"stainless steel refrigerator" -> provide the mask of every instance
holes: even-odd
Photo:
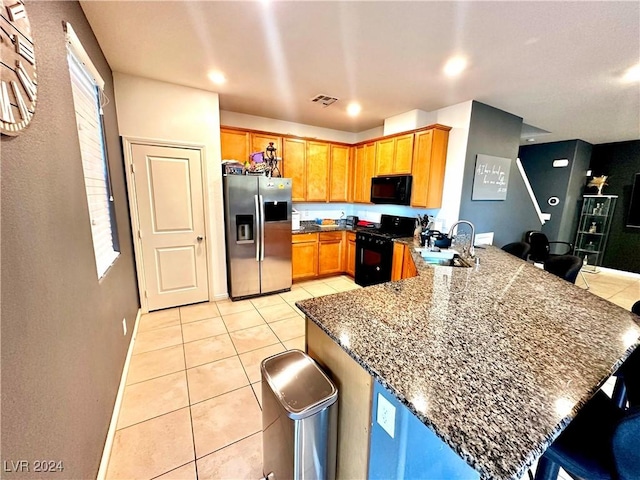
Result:
[[[224,175],[223,181],[228,291],[231,298],[235,299],[288,290],[292,284],[292,271],[291,262],[292,246],[291,215],[292,211],[291,192],[291,178],[270,178],[262,176]]]

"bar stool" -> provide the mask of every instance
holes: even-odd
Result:
[[[599,391],[594,396],[540,458],[534,480],[556,480],[561,467],[573,477],[588,479],[617,480],[638,480],[640,476],[640,410],[633,409],[626,412],[617,407],[605,393]]]
[[[618,407],[625,408],[629,395],[630,397],[629,402],[631,406],[640,406],[640,378],[633,380],[632,377],[635,376],[640,377],[640,355],[640,351],[635,351],[618,371],[615,375],[617,377],[612,395],[612,399]],[[632,306],[631,311],[637,315],[640,315],[640,299]],[[629,383],[631,388],[631,392],[627,393],[627,383]]]

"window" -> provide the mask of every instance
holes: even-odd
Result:
[[[103,93],[104,83],[77,38],[70,25],[66,24],[68,47],[68,59],[81,155],[91,228],[98,278],[102,278],[119,254],[119,249],[114,211],[114,204],[110,186],[107,156],[102,117],[102,101],[106,98]]]

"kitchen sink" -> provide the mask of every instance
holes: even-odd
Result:
[[[467,268],[472,266],[472,264],[462,258],[456,250],[452,249],[445,249],[438,251],[433,251],[425,247],[415,247],[415,251],[419,252],[424,261],[428,264],[444,266],[463,267]]]

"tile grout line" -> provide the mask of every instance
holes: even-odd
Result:
[[[193,453],[193,458],[195,474],[196,479],[198,479],[198,471],[196,446],[195,433],[193,418],[192,408],[191,403],[191,397],[189,385],[189,376],[187,370],[187,364],[186,353],[184,345],[184,334],[182,326],[182,312],[183,311],[179,310],[182,344],[183,356],[185,368],[184,372],[187,388],[187,397],[189,412],[189,416],[191,428],[192,437]],[[219,314],[219,311],[216,304],[216,308]]]

